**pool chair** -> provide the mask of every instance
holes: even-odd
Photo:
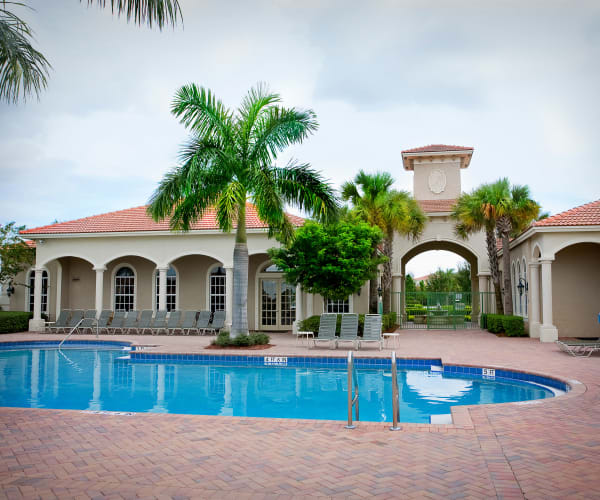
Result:
[[[196,321],[197,311],[185,311],[184,318],[180,328],[184,335],[189,335],[191,330],[197,332]]]
[[[68,321],[71,314],[71,310],[67,309],[63,309],[60,313],[56,321],[57,322],[46,322],[46,327],[50,333],[58,333],[58,330],[61,329],[66,328],[69,323]]]
[[[90,330],[91,333],[96,324],[96,310],[86,310],[84,314],[83,320],[77,328],[78,334],[81,330],[81,332],[85,332],[85,330]]]
[[[107,333],[115,334],[122,329],[125,319],[126,315],[126,311],[116,311],[109,326],[107,328]]]
[[[179,329],[179,325],[181,317],[181,311],[175,310],[170,312],[167,324],[167,335],[173,335],[175,331]]]
[[[339,338],[337,340],[337,344],[336,346],[343,342],[351,342],[353,349],[356,349],[359,340],[358,335],[358,314],[347,313],[342,315],[340,334]]]
[[[209,326],[204,329],[204,334],[217,335],[224,326],[225,322],[225,311],[220,310],[214,312],[212,321]]]
[[[69,332],[74,329],[80,326],[80,322],[82,322],[84,317],[84,310],[73,310],[70,318],[68,323],[66,327],[62,327],[64,332],[68,331]]]
[[[383,346],[382,331],[382,319],[381,315],[377,314],[366,314],[365,317],[362,339],[359,339],[358,344],[359,349],[361,348],[363,343],[368,343],[370,342],[379,344],[379,350],[381,350]]]
[[[151,331],[151,324],[153,316],[153,310],[142,310],[137,326],[137,334],[142,335],[146,333],[146,331]]]
[[[121,329],[121,333],[125,334],[129,334],[133,330],[137,330],[139,312],[140,311],[136,310],[129,311]]]
[[[337,321],[337,314],[331,313],[325,313],[320,316],[320,319],[318,337],[313,339],[313,344],[316,348],[318,342],[325,342],[329,343],[333,342],[333,346],[336,347],[337,345],[336,329]]]
[[[198,334],[204,334],[206,328],[208,328],[210,321],[211,313],[210,311],[202,310],[199,314],[196,324],[196,329]]]
[[[98,333],[102,333],[103,329],[107,334],[108,332],[108,326],[110,319],[112,315],[112,310],[102,310],[102,311],[98,320],[97,325],[97,329]]]
[[[164,310],[160,311],[160,310],[156,312],[151,328],[152,335],[155,335],[162,331],[166,330],[167,326],[166,315],[167,317],[167,311]]]
[[[557,340],[556,343],[561,350],[573,356],[578,357],[588,357],[592,355],[595,351],[600,351],[600,341],[561,341]]]

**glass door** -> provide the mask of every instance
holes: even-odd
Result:
[[[290,330],[295,319],[296,309],[296,290],[295,286],[285,283],[283,279],[260,279],[260,323],[261,329],[270,330]]]

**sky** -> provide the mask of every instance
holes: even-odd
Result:
[[[145,204],[164,173],[176,164],[178,151],[188,133],[170,113],[170,103],[178,87],[193,82],[211,89],[230,107],[236,107],[250,87],[262,81],[281,94],[285,105],[315,110],[321,128],[312,136],[280,157],[280,164],[293,157],[310,164],[337,187],[360,171],[389,171],[396,178],[395,188],[412,191],[412,173],[403,170],[400,150],[435,143],[471,146],[475,149],[471,165],[462,174],[463,192],[506,175],[515,184],[527,184],[543,209],[553,214],[600,198],[597,149],[600,126],[600,1],[585,1],[378,0],[368,1],[181,1],[184,22],[174,29],[141,28],[78,0],[28,0],[33,10],[15,9],[35,29],[36,45],[53,65],[48,88],[41,96],[16,105],[0,104],[0,223],[12,221],[31,227]],[[455,267],[461,259],[444,251],[417,256],[406,268],[418,277],[441,267]]]

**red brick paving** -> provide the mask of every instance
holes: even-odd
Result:
[[[532,403],[454,407],[453,414],[454,425],[403,424],[403,431],[389,432],[386,424],[361,422],[354,431],[345,430],[342,422],[152,414],[129,416],[83,414],[78,411],[0,408],[0,493],[6,498],[252,498],[499,498],[600,498],[600,356],[573,359],[553,346],[530,339],[499,338],[482,331],[427,332],[402,332],[398,355],[409,357],[441,357],[444,362],[515,368],[580,381],[568,395]],[[172,337],[143,338],[142,342],[163,343],[159,350],[169,352],[199,351],[207,339]],[[288,337],[275,335],[276,348],[265,352],[306,354],[306,348],[295,348]],[[2,340],[40,338],[34,334],[2,336]],[[323,350],[310,350],[311,355],[334,354]],[[369,351],[366,355],[380,355],[379,351]]]

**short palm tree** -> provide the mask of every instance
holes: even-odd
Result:
[[[496,221],[496,231],[502,242],[503,262],[504,302],[504,314],[513,315],[512,281],[510,270],[510,238],[517,235],[539,217],[540,209],[539,204],[530,198],[530,192],[528,186],[512,185],[506,177],[489,186],[489,195],[488,202],[484,210],[492,218]]]
[[[5,0],[0,0],[0,100],[14,103],[21,99],[33,94],[38,96],[47,85],[47,79],[51,66],[43,54],[35,49],[32,44],[33,33],[28,24],[14,13],[8,10],[6,6],[19,7],[26,7],[25,3]],[[108,2],[112,11],[118,15],[125,14],[128,21],[132,19],[137,24],[147,23],[151,28],[154,23],[161,29],[166,24],[174,25],[181,16],[181,11],[178,0],[107,0],[87,0],[88,5],[96,4],[104,8]]]
[[[486,239],[486,246],[492,280],[494,285],[496,308],[497,313],[502,315],[504,311],[502,297],[495,230],[496,226],[496,219],[488,217],[493,213],[485,210],[488,202],[489,185],[485,184],[470,192],[462,194],[454,205],[451,217],[456,221],[455,230],[456,234],[464,239],[470,235],[481,231],[485,231]]]
[[[374,226],[379,227],[384,234],[383,253],[388,259],[383,265],[382,282],[384,312],[389,312],[391,307],[392,263],[393,251],[393,237],[395,232],[409,236],[415,239],[421,235],[427,219],[417,202],[412,197],[408,192],[390,189],[394,182],[393,176],[386,172],[380,172],[373,174],[368,174],[361,170],[352,181],[344,183],[342,187],[342,199],[351,201],[355,213],[363,220]],[[375,280],[371,280],[370,289],[371,300],[377,297],[376,290],[377,286]]]
[[[318,125],[314,111],[281,107],[281,97],[260,84],[250,90],[236,111],[229,110],[208,90],[193,84],[179,88],[172,105],[172,112],[191,132],[191,137],[180,153],[180,164],[165,176],[151,198],[148,212],[156,220],[170,218],[171,229],[185,231],[209,210],[215,209],[220,230],[228,232],[235,228],[236,234],[233,258],[233,321],[231,335],[247,334],[248,251],[246,229],[246,203],[251,200],[255,205],[260,219],[269,226],[269,235],[277,235],[284,243],[293,237],[293,228],[284,211],[284,205],[290,204],[307,211],[318,220],[327,221],[336,216],[338,205],[332,189],[310,165],[291,162],[285,167],[273,166],[278,154],[290,145],[300,143],[316,130]]]

